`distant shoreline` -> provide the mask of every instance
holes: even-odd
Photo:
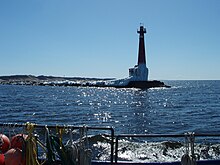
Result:
[[[46,76],[42,75],[38,76],[30,75],[11,75],[7,76],[0,76],[0,84],[6,84],[23,85],[42,85],[43,82],[61,81],[95,81],[102,81],[113,80],[116,78],[93,78],[75,77],[66,77],[50,76]]]

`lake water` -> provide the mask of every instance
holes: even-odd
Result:
[[[203,132],[220,132],[220,81],[165,81],[167,84],[172,86],[172,88],[160,88],[144,90],[134,89],[97,88],[81,87],[61,87],[39,86],[0,85],[0,98],[1,122],[5,123],[9,122],[16,123],[34,122],[38,124],[66,124],[81,125],[85,124],[91,126],[110,126],[114,127],[117,133],[183,133],[188,131]]]
[[[220,81],[164,81],[167,85],[171,85],[171,88],[158,88],[145,90],[135,89],[96,88],[84,87],[62,87],[38,86],[0,85],[0,99],[1,123],[26,123],[27,121],[42,124],[54,125],[58,124],[62,125],[64,124],[96,126],[112,126],[115,130],[115,134],[124,133],[143,133],[176,134],[188,132],[205,133],[220,133]]]

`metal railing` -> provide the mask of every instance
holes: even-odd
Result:
[[[118,157],[119,139],[126,138],[183,138],[187,136],[187,134],[123,134],[115,135],[115,132],[113,128],[111,127],[97,127],[83,126],[65,125],[47,125],[35,124],[34,126],[37,128],[41,129],[45,129],[45,125],[48,129],[70,129],[74,130],[75,129],[79,129],[83,128],[89,130],[105,131],[109,131],[111,133],[106,136],[110,137],[110,147],[111,145],[110,154],[110,163],[113,164],[118,162]],[[20,127],[24,128],[28,125],[25,124],[9,123],[0,123],[0,127],[8,127],[15,128]],[[220,137],[220,134],[205,134],[207,133],[199,134],[194,134],[193,132],[193,136],[196,137]]]
[[[110,131],[110,135],[109,135],[111,139],[110,142],[111,147],[111,151],[110,160],[111,164],[113,164],[114,158],[113,159],[114,151],[114,137],[115,137],[114,133],[114,129],[111,127],[98,127],[82,126],[65,125],[46,125],[34,124],[34,127],[37,128],[45,129],[45,125],[48,129],[73,129],[71,130],[76,129],[80,129],[82,128],[88,130],[93,130]],[[24,128],[26,127],[26,124],[9,123],[0,123],[0,127],[7,127],[11,128],[10,127],[14,129],[15,128],[21,127]]]

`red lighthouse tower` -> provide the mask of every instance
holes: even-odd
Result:
[[[134,66],[134,68],[130,68],[129,71],[129,76],[132,81],[148,81],[148,68],[146,66],[146,60],[145,51],[144,34],[146,33],[146,29],[141,25],[139,30],[137,32],[139,35],[139,42],[138,57],[138,61],[137,65]]]
[[[137,31],[138,34],[139,32],[139,43],[138,58],[138,65],[142,64],[146,64],[145,51],[144,36],[145,32],[146,34],[146,29],[142,26],[140,26],[140,30]]]

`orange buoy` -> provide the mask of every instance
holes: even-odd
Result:
[[[0,165],[5,165],[5,160],[4,160],[5,158],[4,154],[0,154]]]
[[[9,138],[5,135],[4,134],[0,134],[0,151],[1,153],[5,153],[7,150],[8,152],[8,150],[10,146],[10,142]]]
[[[22,157],[22,151],[19,149],[15,149],[13,148],[9,150],[5,153],[5,165],[25,165],[25,159],[26,158]]]
[[[25,140],[27,139],[28,135],[24,134],[18,134],[14,136],[13,136],[11,140],[11,148],[17,148],[21,150],[22,150],[23,145],[25,148],[24,144],[25,146]]]

